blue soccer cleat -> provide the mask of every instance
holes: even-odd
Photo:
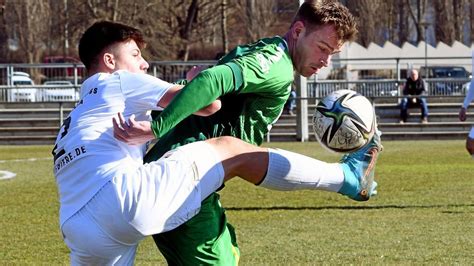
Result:
[[[341,160],[341,163],[344,174],[344,183],[342,188],[337,192],[358,201],[366,201],[370,199],[370,197],[376,194],[376,188],[377,184],[374,180],[374,176],[375,166],[378,155],[382,148],[380,137],[381,132],[377,130],[371,141],[359,150],[343,156]]]

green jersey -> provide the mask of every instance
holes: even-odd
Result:
[[[263,142],[265,134],[270,130],[272,124],[278,119],[289,96],[293,79],[293,66],[285,40],[278,36],[271,38],[266,38],[252,44],[239,46],[220,60],[216,66],[204,71],[184,87],[170,104],[155,120],[153,126],[155,134],[159,139],[158,143],[152,148],[145,158],[146,162],[155,160],[162,156],[166,151],[191,142],[225,135],[234,136],[250,143],[259,145]],[[222,108],[212,116],[206,117],[200,117],[191,114],[209,104],[217,98],[221,98]]]

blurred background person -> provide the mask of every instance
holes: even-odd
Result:
[[[408,108],[411,107],[419,106],[421,110],[421,123],[428,123],[428,106],[426,98],[427,92],[427,87],[424,81],[419,75],[418,71],[416,69],[412,69],[403,89],[403,93],[404,97],[401,102],[400,107],[401,114],[400,115],[400,123],[406,123],[408,116]]]
[[[296,106],[296,92],[295,88],[292,87],[289,97],[285,104],[284,108],[284,112],[285,114],[294,115],[294,110]]]

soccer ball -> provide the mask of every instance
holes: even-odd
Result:
[[[367,98],[356,92],[351,90],[338,90],[326,96],[318,103],[313,118],[313,127],[317,140],[325,147],[332,151],[343,153],[349,153],[357,150],[366,144],[373,136],[375,132],[376,122],[375,112],[371,103]]]

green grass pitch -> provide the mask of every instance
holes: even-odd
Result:
[[[428,265],[472,265],[474,261],[474,161],[464,149],[464,141],[384,141],[385,149],[379,159],[376,172],[379,195],[367,202],[354,202],[338,194],[318,191],[278,192],[262,189],[238,180],[227,183],[221,194],[223,204],[226,208],[229,220],[236,228],[241,252],[240,265],[310,265],[331,264],[346,265],[351,264]],[[67,247],[63,244],[58,226],[58,204],[49,146],[0,146],[0,170],[17,173],[16,177],[0,181],[0,265],[63,265],[69,263]],[[335,163],[340,156],[327,153],[316,143],[272,143],[265,146],[284,148]],[[164,261],[150,237],[140,245],[135,265],[165,265]],[[18,159],[40,158],[38,161]],[[0,172],[0,177],[6,173]]]

